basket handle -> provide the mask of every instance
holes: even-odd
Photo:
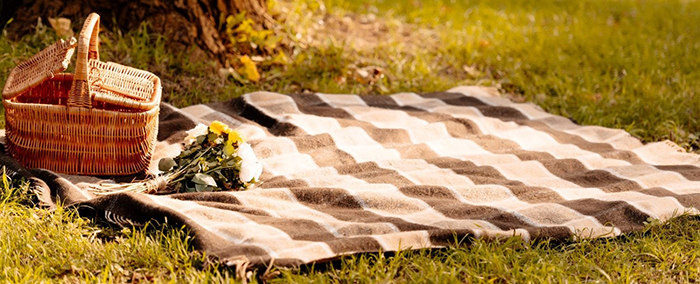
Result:
[[[99,59],[98,47],[99,43],[99,32],[100,16],[95,13],[91,13],[86,19],[78,38],[77,58],[74,79],[67,103],[69,107],[79,107],[90,108],[92,104],[90,95],[88,82],[89,66],[88,62],[90,59],[97,60]]]

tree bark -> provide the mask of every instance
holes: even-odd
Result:
[[[48,17],[64,17],[79,23],[91,12],[96,12],[101,15],[103,25],[111,29],[131,30],[137,28],[144,21],[149,22],[151,31],[162,34],[169,38],[172,44],[186,47],[195,44],[206,51],[210,52],[221,59],[226,50],[222,38],[222,30],[227,16],[244,12],[261,26],[270,27],[274,22],[267,12],[266,0],[14,0],[21,3],[12,14],[13,20],[11,24],[7,26],[8,35],[14,39],[33,31],[39,16],[45,24]]]

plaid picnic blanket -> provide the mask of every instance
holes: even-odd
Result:
[[[151,220],[189,228],[194,236],[194,246],[228,265],[247,263],[264,266],[272,261],[280,267],[328,260],[353,253],[441,247],[470,237],[491,238],[519,235],[524,239],[614,236],[642,228],[649,218],[662,220],[687,212],[696,213],[700,200],[700,162],[697,155],[687,153],[671,142],[644,144],[623,131],[595,126],[579,126],[565,118],[549,114],[530,104],[514,103],[501,97],[492,89],[477,87],[459,87],[448,91],[427,94],[401,93],[388,96],[309,94],[287,95],[265,92],[250,93],[228,102],[193,106],[177,109],[164,104],[162,108],[159,138],[152,169],[156,169],[158,158],[178,155],[186,131],[201,122],[222,121],[243,134],[251,144],[264,166],[263,183],[259,188],[241,192],[192,193],[168,195],[123,194],[95,197],[80,188],[98,179],[72,176],[61,177],[45,170],[19,171],[30,178],[36,188],[45,188],[44,199],[50,205],[58,201],[78,208],[81,215],[99,218],[124,226],[143,224]],[[10,165],[13,160],[3,157],[2,162]]]

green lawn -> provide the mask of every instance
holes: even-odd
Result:
[[[700,28],[700,1],[621,1],[599,0],[585,1],[522,0],[500,1],[411,1],[378,0],[376,4],[364,4],[371,1],[328,0],[327,9],[333,12],[374,13],[380,18],[386,15],[398,20],[434,30],[435,38],[420,39],[428,47],[403,53],[394,52],[394,42],[390,41],[382,48],[368,52],[369,56],[387,69],[391,79],[387,91],[427,91],[446,88],[458,84],[476,84],[495,85],[517,97],[536,103],[550,112],[569,117],[582,124],[591,124],[625,129],[645,141],[672,140],[687,148],[698,146],[700,101],[697,97],[700,86]]]
[[[153,71],[164,79],[165,99],[178,106],[225,99],[258,89],[281,92],[379,93],[436,91],[467,84],[496,86],[513,99],[534,102],[550,112],[572,118],[579,123],[621,128],[647,142],[669,139],[688,149],[698,149],[700,98],[696,98],[700,85],[700,28],[700,2],[683,0],[655,1],[523,1],[405,1],[296,0],[270,5],[287,19],[278,33],[286,37],[287,64],[259,63],[261,81],[243,84],[233,78],[221,79],[217,68],[191,51],[170,52],[166,40],[143,29],[124,34],[106,31],[102,33],[102,58]],[[646,231],[615,239],[526,244],[517,239],[494,242],[475,241],[469,245],[434,251],[403,252],[394,256],[373,254],[347,258],[331,264],[282,271],[272,282],[391,282],[596,282],[686,282],[699,278],[700,221],[687,215],[666,223],[650,225]],[[0,278],[12,282],[34,282],[46,279],[105,281],[154,280],[185,282],[231,279],[235,272],[205,264],[203,256],[189,248],[183,230],[155,227],[133,230],[116,230],[80,218],[70,211],[47,212],[33,207],[26,199],[17,197],[23,187],[5,187],[0,204]],[[0,37],[0,85],[15,64],[58,38],[50,28],[41,28],[16,43]]]

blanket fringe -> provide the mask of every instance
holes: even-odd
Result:
[[[250,261],[244,256],[242,258],[233,262],[232,264],[236,266],[236,270],[235,268],[237,278],[241,279],[241,280],[243,284],[247,284],[248,283],[248,279],[252,274],[252,272],[248,271],[248,266],[250,265]]]

